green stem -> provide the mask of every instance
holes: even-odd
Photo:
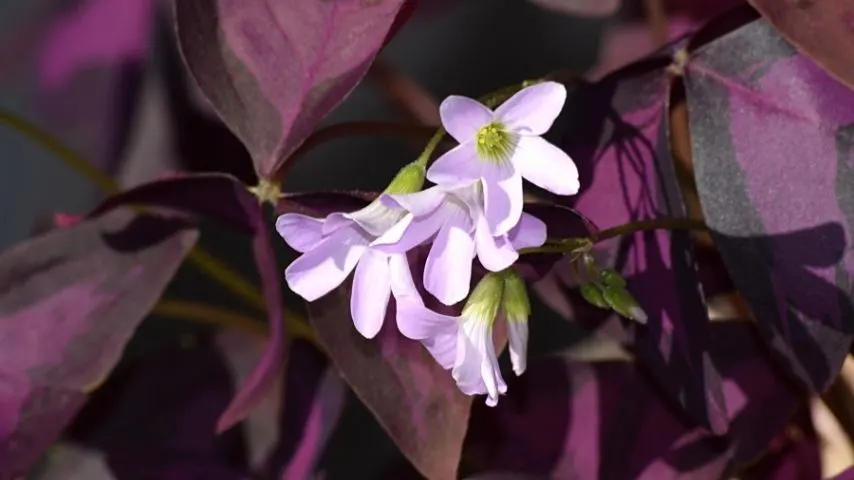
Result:
[[[579,244],[586,239],[592,245],[617,237],[639,232],[663,229],[670,230],[691,230],[708,231],[708,226],[700,220],[681,218],[657,218],[637,221],[599,231],[589,237],[572,237],[557,240],[557,243],[549,243],[540,247],[533,247],[520,250],[520,254],[549,253],[568,253],[578,248]]]

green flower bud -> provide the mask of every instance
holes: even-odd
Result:
[[[623,317],[642,323],[646,323],[647,316],[635,299],[624,287],[608,286],[604,290],[603,295],[604,299],[611,308]]]
[[[580,290],[582,297],[591,304],[599,308],[606,309],[610,309],[608,302],[604,299],[602,291],[599,286],[593,283],[585,283],[581,285]]]
[[[483,277],[471,293],[462,311],[462,316],[467,317],[474,317],[494,321],[501,305],[504,291],[504,275],[499,273],[489,273]]]
[[[531,313],[531,308],[526,286],[522,278],[514,270],[507,270],[504,275],[503,302],[504,311],[509,321],[522,321],[527,320]]]
[[[417,162],[412,162],[399,170],[383,193],[390,194],[406,194],[418,192],[422,189],[425,179],[425,168]]]
[[[601,271],[600,276],[602,282],[608,286],[619,287],[621,288],[626,286],[626,281],[619,273],[612,269],[608,268]]]

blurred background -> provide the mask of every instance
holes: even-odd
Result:
[[[234,174],[249,184],[256,183],[250,161],[241,144],[218,121],[184,75],[172,32],[169,0],[0,0],[0,108],[45,130],[127,187],[179,171],[219,171]],[[737,1],[627,1],[611,15],[581,16],[558,0],[420,0],[414,15],[384,51],[361,85],[322,124],[361,120],[401,121],[437,125],[437,102],[449,94],[477,96],[500,87],[560,70],[593,79],[652,51],[668,40],[683,34]],[[190,388],[228,392],[231,387],[147,377],[140,360],[155,351],[179,371],[206,372],[203,359],[182,356],[182,347],[209,343],[227,354],[229,373],[236,380],[250,368],[260,349],[257,335],[208,338],[213,328],[209,324],[176,320],[160,312],[144,323],[112,381],[100,391],[69,433],[67,440],[48,455],[35,478],[144,478],[118,475],[120,461],[107,459],[103,451],[117,436],[128,435],[163,412],[157,409],[174,402]],[[6,126],[0,126],[0,249],[52,227],[57,213],[84,214],[105,196],[99,188],[33,140]],[[324,357],[305,343],[298,365],[315,374],[310,381],[333,398],[327,448],[316,452],[324,478],[418,478],[368,412],[327,368]],[[291,170],[283,185],[286,192],[325,190],[381,190],[399,167],[414,159],[422,146],[407,139],[382,135],[340,138],[314,149]],[[259,450],[296,449],[280,439],[284,431],[297,425],[276,410],[282,399],[272,399],[266,414],[280,419],[245,428],[241,439],[218,439],[216,449],[245,452],[251,463]],[[247,239],[215,225],[204,225],[200,245],[249,278],[256,278]],[[532,355],[584,340],[578,330],[539,304],[532,333]],[[205,300],[235,311],[246,310],[240,301],[230,298],[195,271],[184,266],[167,293],[170,297]],[[171,427],[162,425],[139,435],[148,443]],[[836,454],[843,467],[853,459],[850,449]],[[140,399],[126,391],[142,391]],[[181,422],[174,415],[165,423]]]

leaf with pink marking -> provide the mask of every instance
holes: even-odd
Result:
[[[179,44],[192,76],[225,123],[244,143],[252,156],[256,171],[262,177],[270,177],[327,114],[345,98],[361,79],[385,41],[405,0],[184,0],[175,3]]]
[[[254,371],[247,378],[222,416],[217,426],[218,430],[224,431],[245,418],[248,413],[266,394],[282,369],[285,350],[289,339],[284,329],[284,309],[280,274],[271,242],[267,219],[257,201],[244,185],[229,175],[215,174],[197,174],[173,177],[148,183],[109,198],[97,208],[96,213],[121,204],[141,204],[169,208],[194,215],[212,218],[252,235],[252,246],[255,263],[259,273],[270,326],[270,339],[265,353]]]
[[[515,380],[508,388],[516,393],[492,409],[475,404],[464,453],[471,473],[501,471],[555,478],[604,479],[724,479],[735,467],[747,464],[763,453],[774,437],[784,429],[795,409],[806,396],[791,387],[784,375],[775,371],[773,362],[764,357],[762,344],[748,322],[728,322],[715,324],[711,330],[711,357],[724,379],[724,389],[731,427],[727,436],[716,436],[688,421],[631,363],[614,361],[586,363],[572,360],[571,353],[544,359],[530,365],[525,375]]]
[[[547,9],[567,14],[588,17],[596,17],[609,16],[615,13],[622,4],[622,0],[529,0],[533,3]]]
[[[622,236],[598,243],[593,251],[600,265],[616,268],[627,280],[627,286],[648,316],[647,324],[642,325],[615,317],[605,310],[591,311],[587,303],[575,301],[576,278],[556,273],[570,271],[568,261],[555,264],[554,274],[537,283],[535,291],[546,296],[545,301],[567,316],[572,315],[592,327],[606,326],[610,333],[633,350],[640,365],[648,370],[673,402],[677,402],[694,421],[718,433],[726,432],[728,419],[719,375],[708,354],[709,321],[689,233],[683,230],[670,231],[661,229]],[[593,84],[580,86],[570,93],[566,106],[550,132],[554,139],[579,165],[582,191],[570,200],[572,206],[602,230],[636,221],[660,218],[686,218],[687,212],[675,172],[668,139],[668,109],[672,76],[667,70],[674,52],[688,43],[682,40],[668,46],[645,60],[631,65]]]
[[[197,233],[185,221],[167,217],[116,210],[62,229],[57,229],[8,249],[0,255],[0,391],[4,392],[0,404],[0,477],[10,478],[23,474],[55,439],[85,401],[87,393],[100,384],[116,364],[136,327],[152,308],[197,238]]]
[[[735,284],[750,306],[762,334],[780,364],[806,388],[823,392],[838,372],[854,338],[854,184],[854,93],[785,41],[766,20],[759,19],[697,49],[686,66],[685,80],[695,174],[700,200],[715,243]]]

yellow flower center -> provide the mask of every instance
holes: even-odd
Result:
[[[475,147],[480,158],[497,163],[508,160],[512,154],[518,142],[517,136],[508,131],[504,125],[498,122],[493,122],[481,128],[476,134],[476,140]]]

